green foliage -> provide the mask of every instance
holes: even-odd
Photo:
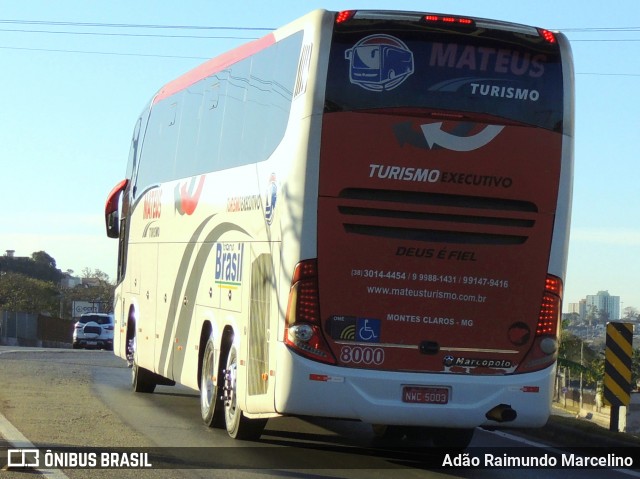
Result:
[[[595,384],[604,380],[605,361],[604,356],[604,351],[598,351],[585,343],[582,346],[582,340],[573,334],[563,331],[563,336],[560,345],[558,360],[558,366],[570,369],[571,373],[577,375],[581,372],[584,374],[585,381],[589,384]],[[640,347],[633,350],[631,373],[632,374],[631,383],[633,389],[636,385],[640,379]]]
[[[31,313],[47,313],[53,315],[57,315],[59,307],[59,293],[58,288],[55,283],[27,276],[23,274],[11,272],[5,272],[0,277],[0,309],[11,311],[15,311]]]
[[[56,283],[62,279],[63,274],[60,270],[56,268],[56,261],[44,251],[40,251],[32,254],[32,258],[24,257],[12,257],[4,256],[0,257],[0,273],[9,273],[9,272],[21,274],[28,277],[38,279],[44,281],[50,281]]]
[[[71,307],[73,301],[80,301],[101,302],[107,304],[109,311],[113,303],[114,288],[109,279],[108,275],[99,270],[92,271],[86,267],[83,271],[84,280],[82,284],[72,288],[62,288],[61,281],[65,275],[57,268],[55,259],[45,252],[41,251],[32,254],[31,258],[25,257],[0,257],[0,310],[31,313],[42,313],[54,316],[71,317]]]
[[[63,311],[65,315],[72,316],[71,312],[71,308],[73,301],[91,301],[104,303],[108,305],[109,311],[113,304],[114,296],[114,287],[111,283],[107,274],[98,269],[94,271],[86,267],[83,271],[84,283],[75,287],[62,290],[63,300]]]
[[[603,378],[604,370],[604,364],[602,355],[596,350],[584,342],[578,337],[566,331],[563,331],[559,350],[558,361],[558,365],[570,369],[572,373],[577,375],[583,373],[587,383],[595,383]]]
[[[640,379],[640,348],[633,349],[632,364],[631,371],[632,375],[631,384],[634,389]]]

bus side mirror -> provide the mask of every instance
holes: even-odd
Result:
[[[126,188],[130,180],[126,179],[119,182],[111,191],[107,199],[105,207],[105,219],[107,236],[111,238],[118,238],[120,231],[119,202],[121,195]]]

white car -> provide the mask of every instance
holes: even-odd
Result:
[[[89,348],[113,350],[114,319],[112,314],[102,313],[88,313],[82,315],[77,323],[75,323],[73,334],[73,349],[84,348]]]

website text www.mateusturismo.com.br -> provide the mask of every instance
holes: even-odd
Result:
[[[380,295],[386,295],[404,297],[409,297],[425,299],[436,299],[465,302],[483,303],[487,300],[487,296],[476,294],[459,294],[451,291],[433,290],[422,288],[417,289],[408,287],[400,288],[393,288],[377,286],[366,286],[367,294]]]

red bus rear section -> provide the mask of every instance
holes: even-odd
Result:
[[[543,369],[554,363],[562,280],[549,275],[549,262],[560,187],[564,134],[563,74],[559,47],[553,34],[532,28],[435,15],[380,15],[376,12],[354,12],[341,16],[334,29],[329,65],[321,141],[318,219],[318,287],[321,318],[327,343],[338,365],[375,370],[482,375],[503,375]]]
[[[390,425],[467,429],[480,425],[540,426],[548,419],[557,351],[570,210],[573,131],[573,76],[569,46],[562,35],[529,27],[485,20],[398,12],[355,12],[340,13],[333,28],[326,80],[320,140],[317,221],[317,258],[301,262],[296,272],[288,309],[285,343],[293,353],[286,363],[304,385],[291,387],[276,398],[277,410],[303,414],[325,414]],[[332,405],[319,409],[316,397],[333,397]]]
[[[427,115],[417,118],[399,113],[379,114],[353,112],[324,114],[319,207],[318,249],[320,308],[333,354],[340,365],[384,370],[478,374],[507,374],[532,369],[526,358],[534,342],[544,294],[556,206],[562,137],[559,133],[523,126],[436,120]],[[489,130],[496,135],[482,146],[463,152],[412,144],[405,139],[433,131],[455,144],[469,143]],[[467,137],[452,133],[465,128]],[[547,361],[538,363],[536,369],[550,365]]]

